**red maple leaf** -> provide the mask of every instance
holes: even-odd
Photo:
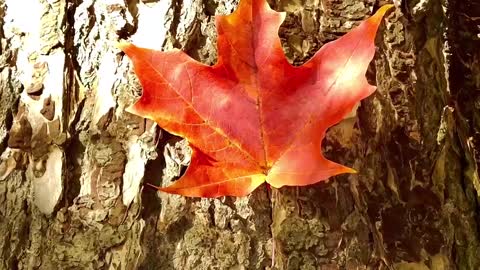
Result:
[[[141,48],[123,42],[120,47],[133,61],[135,71],[143,87],[143,95],[128,111],[153,120],[169,132],[188,139],[192,149],[191,163],[182,177],[170,186],[158,189],[166,192],[196,197],[243,196],[248,194],[265,181],[274,187],[310,185],[338,174],[355,172],[354,170],[328,160],[321,154],[321,143],[328,128],[342,120],[345,115],[350,112],[356,103],[374,92],[375,87],[368,84],[364,74],[374,54],[374,39],[382,17],[391,5],[382,7],[376,14],[342,37],[325,45],[304,65],[296,68],[287,62],[278,36],[278,29],[286,14],[272,11],[265,0],[241,0],[238,9],[229,16],[216,16],[216,25],[218,33],[218,62],[212,66],[204,65],[178,50],[163,52]]]

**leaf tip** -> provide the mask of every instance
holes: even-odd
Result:
[[[125,108],[125,110],[126,112],[146,118],[154,120],[144,109],[141,102],[142,102],[143,94],[138,100],[131,105]]]
[[[131,47],[131,43],[124,41],[118,41],[120,42],[116,42],[114,46],[119,49],[123,51],[125,51],[130,45]]]
[[[126,108],[125,109],[126,112],[133,114],[137,114],[137,112],[135,108],[135,104],[131,105]]]
[[[358,174],[358,171],[352,168],[346,167],[345,168],[344,174],[345,173],[354,174]]]
[[[384,16],[387,11],[394,7],[394,5],[392,4],[387,4],[382,6],[377,10],[377,11],[374,16],[377,17],[377,20],[381,20],[383,16]]]

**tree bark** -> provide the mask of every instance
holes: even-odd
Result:
[[[479,31],[480,3],[476,1],[443,0],[395,1],[396,9],[387,15],[378,34],[376,55],[367,74],[371,83],[378,86],[376,93],[362,102],[356,113],[328,131],[323,150],[329,158],[358,170],[359,174],[339,176],[313,186],[272,190],[262,186],[244,198],[194,199],[160,193],[142,186],[146,183],[166,185],[181,175],[190,161],[187,142],[163,132],[155,123],[124,112],[142,92],[128,59],[114,46],[120,40],[130,40],[141,46],[159,49],[181,48],[200,61],[212,65],[216,59],[214,15],[231,13],[238,3],[233,0],[104,0],[0,0],[0,269],[392,269],[407,270],[480,269],[480,183],[478,172],[480,133],[480,50]],[[287,12],[287,18],[279,32],[286,55],[295,66],[303,63],[324,44],[344,34],[387,2],[370,0],[270,0],[273,9]]]

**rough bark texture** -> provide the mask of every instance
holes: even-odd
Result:
[[[189,161],[189,150],[184,141],[166,134],[153,123],[126,113],[124,109],[138,97],[141,90],[127,60],[113,44],[120,39],[134,40],[138,45],[161,49],[182,48],[196,59],[212,64],[216,57],[213,15],[230,13],[238,3],[232,0],[103,0],[0,0],[0,269],[400,269],[480,269],[479,209],[480,111],[480,2],[473,0],[413,0],[396,2],[397,9],[387,16],[378,36],[378,52],[367,75],[379,88],[375,94],[363,102],[355,115],[329,130],[324,149],[331,159],[358,169],[360,174],[339,176],[327,182],[307,187],[270,190],[263,186],[246,198],[192,199],[156,193],[150,189],[143,189],[143,183],[167,184],[180,175]],[[270,3],[276,10],[289,12],[280,32],[286,54],[294,64],[301,64],[323,44],[343,34],[386,2],[373,0],[280,0]]]

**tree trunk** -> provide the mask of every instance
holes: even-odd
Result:
[[[0,269],[400,269],[480,269],[480,211],[478,170],[480,135],[480,49],[479,32],[480,2],[472,0],[397,1],[395,10],[386,16],[377,38],[378,50],[367,75],[378,91],[363,102],[355,114],[329,130],[324,149],[328,158],[359,170],[357,175],[343,175],[313,186],[270,190],[265,185],[244,198],[196,199],[157,193],[143,184],[166,185],[179,176],[189,164],[189,150],[185,142],[166,133],[153,123],[125,112],[142,91],[127,59],[114,45],[123,38],[141,46],[159,49],[181,48],[198,60],[212,65],[216,59],[214,15],[232,13],[238,2],[233,0],[103,0],[0,0]],[[280,33],[286,55],[295,64],[302,64],[325,43],[342,35],[386,2],[370,0],[275,0],[270,6],[288,14]]]

